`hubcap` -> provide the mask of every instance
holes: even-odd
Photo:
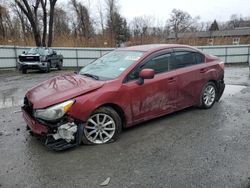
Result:
[[[88,119],[85,127],[84,128],[84,132],[85,136],[88,140],[89,141],[95,144],[100,144],[108,142],[113,136],[115,132],[115,122],[113,119],[113,118],[106,114],[100,113],[96,114],[95,114]]]
[[[211,106],[213,103],[215,99],[215,88],[213,86],[209,85],[208,85],[205,90],[204,92],[203,99],[205,105],[207,106]]]

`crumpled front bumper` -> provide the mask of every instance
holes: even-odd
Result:
[[[45,126],[41,124],[34,119],[25,111],[23,107],[22,106],[22,111],[23,117],[24,119],[27,124],[27,125],[32,132],[38,135],[44,136],[42,135],[47,135],[49,131],[48,127]]]
[[[75,134],[74,135],[74,140],[70,141],[70,142],[62,138],[56,139],[55,139],[53,135],[55,135],[57,131],[58,128],[54,128],[44,125],[40,123],[28,114],[22,106],[22,109],[23,117],[27,125],[29,130],[31,131],[32,135],[36,136],[44,145],[50,149],[57,151],[60,151],[79,146],[80,145],[82,141],[83,131],[83,123],[77,124],[77,130]]]

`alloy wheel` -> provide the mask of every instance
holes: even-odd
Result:
[[[212,85],[209,85],[205,88],[203,96],[203,101],[206,106],[210,106],[214,103],[216,94],[216,90],[215,89]]]
[[[88,141],[94,144],[101,144],[106,143],[111,140],[115,133],[116,127],[114,119],[110,116],[106,114],[102,113],[98,113],[93,115],[87,120],[86,126],[84,128],[84,134]]]

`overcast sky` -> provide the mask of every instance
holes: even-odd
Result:
[[[125,17],[130,21],[133,17],[138,16],[142,16],[146,15],[148,16],[152,16],[158,20],[161,23],[165,22],[168,19],[171,12],[174,8],[182,10],[187,12],[193,17],[200,16],[200,21],[212,21],[215,19],[219,21],[225,21],[229,20],[229,19],[232,14],[236,14],[240,15],[244,17],[250,17],[250,0],[203,0],[199,1],[195,0],[116,0],[119,2],[120,10],[121,14]],[[104,3],[104,0],[78,0],[85,3],[85,5],[90,4],[91,12],[95,11],[92,9],[96,9],[96,3],[100,1]],[[59,2],[66,2],[69,0],[59,0]]]
[[[126,17],[130,19],[135,16],[148,15],[152,15],[160,19],[168,18],[170,13],[174,8],[179,9],[186,11],[194,17],[196,16],[200,16],[201,20],[208,21],[216,19],[221,21],[225,21],[229,19],[231,14],[240,14],[245,17],[250,17],[250,0],[203,0],[199,1],[195,0],[140,0],[120,0],[121,10],[122,14]]]

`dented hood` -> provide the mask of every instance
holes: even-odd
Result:
[[[73,74],[67,74],[69,75],[64,75],[55,77],[40,84],[31,89],[27,92],[26,96],[33,105],[33,108],[37,109],[42,108],[43,108],[56,104],[86,93],[97,89],[103,86],[105,82],[103,81],[94,80],[91,78],[86,77],[81,75]]]

